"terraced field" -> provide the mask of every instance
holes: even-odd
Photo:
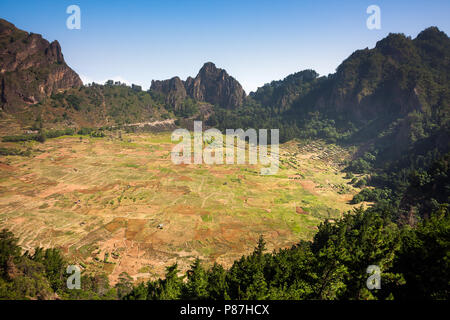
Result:
[[[311,239],[323,219],[334,219],[353,207],[347,203],[357,191],[343,177],[339,164],[350,155],[345,150],[319,142],[308,143],[293,141],[280,146],[281,168],[275,176],[261,176],[257,165],[173,165],[170,155],[173,145],[169,133],[153,134],[112,134],[105,138],[95,138],[75,136],[51,139],[42,144],[36,142],[12,143],[0,143],[0,147],[32,149],[32,156],[0,156],[0,226],[8,228],[20,238],[20,245],[28,251],[37,246],[60,247],[74,261],[80,264],[89,271],[105,271],[113,284],[124,270],[136,280],[161,276],[166,266],[177,261],[181,269],[186,269],[196,256],[210,263],[216,261],[228,266],[236,259],[252,250],[261,234],[266,238],[269,250],[291,246],[301,239]]]

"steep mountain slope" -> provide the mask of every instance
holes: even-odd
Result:
[[[0,100],[0,108],[7,111],[13,112],[21,110],[28,105],[36,103],[56,92],[70,88],[82,86],[82,82],[78,75],[66,65],[60,46],[57,41],[50,43],[40,35],[26,32],[18,29],[10,23],[0,18],[0,81],[1,85]]]
[[[321,83],[325,78],[323,77],[319,78],[319,75],[313,70],[305,70],[290,75],[282,80],[277,81],[273,81],[257,89],[256,92],[251,92],[250,97],[266,108],[269,108],[278,112],[283,112],[289,110],[292,106],[293,103],[302,98]]]
[[[169,105],[173,106],[176,111],[180,109],[184,101],[187,97],[187,93],[186,91],[184,82],[178,77],[174,77],[170,79],[162,81],[156,80],[152,80],[151,90],[161,93],[165,95],[165,102]]]
[[[413,40],[400,34],[392,34],[377,43],[374,49],[357,51],[339,66],[335,75],[329,80],[330,84],[323,90],[324,94],[316,101],[315,110],[345,124],[350,120],[358,129],[351,139],[358,142],[373,141],[379,154],[378,161],[385,162],[394,158],[404,157],[405,151],[423,155],[434,148],[445,152],[449,150],[448,138],[450,119],[450,40],[447,35],[436,28],[428,28],[422,32]],[[296,108],[302,107],[300,102]]]
[[[361,124],[389,116],[393,119],[415,111],[430,112],[437,109],[449,110],[450,38],[434,26],[423,31],[414,40],[401,34],[392,34],[378,42],[374,49],[357,50],[338,67],[336,73],[326,77],[317,78],[315,71],[307,70],[291,75],[280,81],[275,81],[250,94],[262,106],[281,109],[291,114],[303,115],[314,110],[337,120],[343,118]],[[319,81],[319,85],[311,86]]]
[[[377,43],[374,49],[358,50],[339,66],[334,76],[327,96],[317,102],[317,107],[322,110],[329,109],[337,113],[345,112],[349,114],[352,119],[365,122],[386,114],[394,116],[405,115],[414,111],[429,112],[437,108],[448,108],[448,91],[450,64],[450,40],[447,35],[436,28],[429,28],[419,34],[417,38],[413,40],[401,34],[391,34]]]

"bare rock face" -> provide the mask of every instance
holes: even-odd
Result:
[[[178,77],[163,81],[152,81],[151,90],[160,92],[166,95],[166,101],[172,105],[188,96],[198,101],[202,101],[228,108],[237,108],[241,106],[246,96],[245,92],[239,82],[229,75],[224,69],[217,68],[213,63],[209,62],[204,64],[195,78],[189,77],[185,81],[181,81]]]
[[[227,74],[225,70],[218,68],[212,63],[208,62],[201,68],[195,79],[188,81],[190,82],[186,89],[190,96],[197,100],[219,105],[224,107],[233,108],[240,107],[245,99],[245,92],[237,80]]]
[[[28,104],[33,104],[52,94],[69,88],[82,86],[82,82],[78,75],[65,63],[61,48],[57,41],[50,43],[40,35],[26,32],[18,29],[12,24],[0,18],[0,106],[2,109],[14,112],[20,110]]]
[[[152,90],[162,93],[166,96],[166,103],[172,106],[177,110],[178,110],[187,96],[187,95],[184,83],[179,77],[175,77],[168,80],[158,81],[152,80],[151,86]]]

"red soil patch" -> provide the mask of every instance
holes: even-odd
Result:
[[[104,226],[105,229],[112,233],[122,228],[126,228],[125,231],[125,240],[134,240],[141,234],[145,227],[147,220],[145,219],[130,219],[119,217],[121,218],[116,218],[112,221]]]
[[[102,187],[93,187],[95,188],[77,190],[75,191],[84,194],[93,194],[102,191],[107,191],[113,189],[118,184],[113,183],[111,184],[109,184]]]
[[[303,181],[299,181],[299,182],[304,189],[312,193],[313,194],[317,194],[316,191],[316,187],[314,182],[310,180],[301,180]]]
[[[308,214],[307,212],[303,210],[304,209],[300,207],[296,207],[296,213],[299,214]]]
[[[54,194],[60,194],[73,192],[80,188],[82,186],[78,185],[73,185],[69,184],[59,183],[53,181],[49,181],[44,184],[50,188],[48,188],[39,194],[39,197],[44,198]],[[42,185],[45,183],[40,183]]]
[[[105,229],[112,233],[121,228],[126,227],[127,221],[127,219],[123,218],[114,218],[111,222],[104,226]]]
[[[145,227],[145,225],[147,221],[144,219],[129,219],[127,228],[125,232],[125,236],[127,240],[135,240],[138,234],[142,233],[141,232]]]
[[[43,153],[35,157],[35,159],[45,159],[50,156],[50,153],[46,152]]]
[[[1,170],[10,171],[15,171],[18,169],[16,168],[11,166],[0,162],[0,168]]]
[[[167,192],[172,194],[175,195],[182,195],[189,194],[191,191],[189,187],[185,186],[167,186],[165,187],[163,192]]]
[[[185,176],[180,176],[176,179],[180,181],[192,181],[194,180],[189,177]]]
[[[203,240],[213,238],[215,234],[211,229],[199,229],[195,231],[194,239],[197,240]]]
[[[235,223],[229,223],[227,224],[222,224],[220,227],[220,232],[224,240],[228,241],[233,242],[239,241],[239,236],[242,235],[243,231],[242,225]]]
[[[66,159],[70,159],[74,157],[72,157],[67,155],[63,155],[63,156],[58,157],[53,160],[56,162],[58,162]]]
[[[26,219],[22,217],[18,217],[18,218],[11,219],[11,222],[14,224],[22,224],[26,222]]]

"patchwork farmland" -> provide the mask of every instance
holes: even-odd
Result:
[[[167,265],[177,262],[181,270],[185,270],[197,256],[207,263],[219,262],[228,267],[234,260],[252,251],[260,235],[264,235],[269,250],[290,247],[301,239],[312,239],[319,223],[326,219],[334,220],[353,207],[348,202],[360,190],[351,186],[341,171],[343,161],[351,157],[348,152],[336,146],[317,141],[307,142],[293,141],[280,145],[280,170],[273,176],[260,175],[258,165],[173,165],[170,155],[173,145],[169,133],[120,134],[116,131],[104,138],[94,138],[87,136],[66,136],[42,142],[0,143],[1,148],[17,148],[30,151],[28,156],[18,155],[0,156],[0,225],[14,232],[24,250],[33,250],[36,246],[61,248],[71,261],[78,263],[87,272],[105,272],[114,284],[122,272],[126,272],[137,281],[162,276]]]

